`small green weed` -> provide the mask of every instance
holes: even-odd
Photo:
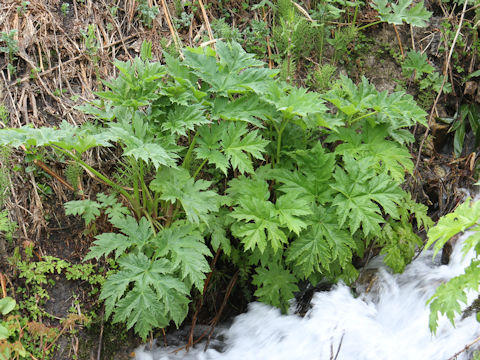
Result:
[[[270,36],[270,30],[267,24],[263,21],[252,20],[245,28],[242,32],[237,28],[230,25],[222,18],[212,21],[212,30],[216,38],[226,41],[233,41],[243,43],[246,51],[256,54],[261,59],[265,58],[267,51],[267,40]]]
[[[9,158],[10,156],[10,151],[7,147],[0,146],[0,165],[1,163],[0,172],[0,233],[2,233],[7,241],[11,241],[14,233],[16,229],[16,223],[10,220],[8,215],[8,211],[4,209],[4,205],[5,201],[10,194],[10,180],[9,176],[10,162]]]
[[[52,286],[55,282],[51,275],[61,275],[65,276],[67,280],[81,280],[87,283],[91,286],[90,292],[92,295],[98,292],[98,286],[103,283],[105,279],[92,264],[73,264],[67,261],[51,256],[44,256],[42,261],[33,261],[33,244],[27,244],[24,250],[26,259],[22,259],[19,249],[16,248],[13,256],[9,260],[10,264],[19,272],[18,277],[25,280],[25,288],[17,289],[17,294],[23,298],[19,308],[25,312],[29,318],[36,320],[43,317],[52,317],[43,310],[43,305],[50,297],[48,290],[48,286]]]
[[[0,121],[4,124],[1,126],[6,126],[4,125],[8,124],[9,116],[9,112],[5,106],[6,105],[0,104]]]
[[[85,316],[76,314],[70,314],[67,318],[63,320],[61,329],[47,326],[41,322],[37,321],[32,321],[30,318],[20,315],[16,308],[18,308],[16,301],[10,297],[6,297],[0,300],[0,313],[2,316],[0,319],[0,360],[21,359],[42,359],[46,360],[51,358],[55,349],[55,344],[59,336],[73,327],[77,323],[86,323],[87,320]]]
[[[139,0],[138,3],[138,10],[140,17],[141,22],[148,28],[151,28],[153,24],[153,21],[159,13],[159,10],[157,6],[152,6],[150,7],[147,0]]]
[[[18,30],[14,29],[7,32],[1,32],[0,35],[0,43],[2,43],[3,42],[5,46],[0,46],[0,52],[6,53],[9,57],[9,61],[12,62],[15,60],[15,56],[18,52],[19,50],[18,46],[18,42],[15,38],[15,37],[18,32]]]
[[[64,15],[62,16],[67,16],[70,8],[70,4],[68,3],[62,3],[61,6],[61,13]]]
[[[111,15],[111,16],[115,18],[117,15],[119,7],[117,6],[111,6],[109,10]]]
[[[326,63],[326,64],[320,66],[315,69],[313,73],[312,86],[315,89],[320,92],[324,92],[328,90],[334,82],[334,76],[338,68],[330,64]]]
[[[462,104],[458,115],[452,124],[451,129],[450,127],[449,132],[455,132],[454,139],[454,153],[456,157],[460,157],[464,146],[464,141],[467,131],[469,125],[475,137],[475,147],[478,147],[480,144],[480,112],[478,104]]]
[[[87,53],[89,56],[94,57],[98,54],[99,46],[96,34],[97,29],[95,24],[89,24],[86,30],[80,30],[80,32],[83,38],[84,42],[85,49]]]
[[[54,95],[58,97],[62,96],[62,95],[68,91],[67,89],[55,89],[53,92]]]
[[[28,9],[28,7],[30,4],[30,2],[28,1],[22,1],[20,5],[16,8],[18,14],[21,16],[25,15]]]
[[[11,241],[14,233],[16,229],[16,223],[10,220],[8,216],[8,212],[6,210],[2,210],[1,212],[0,210],[0,233],[3,233],[4,236],[7,241]]]
[[[51,359],[58,336],[72,328],[75,323],[86,323],[87,319],[84,315],[71,314],[65,319],[63,319],[59,328],[45,326],[41,319],[53,317],[42,309],[43,304],[49,299],[47,288],[55,283],[50,275],[64,273],[68,280],[82,280],[89,283],[93,290],[104,281],[104,277],[98,274],[92,264],[81,264],[75,265],[53,257],[46,256],[43,261],[33,261],[33,245],[27,244],[25,248],[25,260],[21,259],[20,251],[16,248],[13,257],[9,258],[10,263],[19,273],[19,277],[25,279],[25,287],[19,287],[15,289],[16,296],[22,300],[18,303],[10,296],[0,300],[0,312],[2,316],[0,320],[0,360],[15,359],[28,359],[32,358]],[[90,291],[93,296],[96,291]]]
[[[242,42],[243,38],[242,34],[239,29],[228,24],[226,22],[224,18],[219,18],[212,21],[211,26],[213,31],[216,38],[222,39],[226,41],[231,41]]]
[[[279,59],[277,61],[282,69],[281,74],[282,79],[289,81],[294,78],[297,62],[304,57],[308,57],[311,53],[321,41],[318,39],[322,37],[321,28],[313,26],[305,17],[298,14],[296,8],[290,0],[278,0],[277,13],[278,24],[273,29],[272,38],[278,50]]]
[[[407,53],[405,60],[401,64],[403,75],[408,79],[413,79],[414,83],[418,86],[419,92],[419,101],[424,108],[428,108],[432,105],[437,93],[440,91],[442,84],[443,78],[428,61],[426,54],[412,50]],[[447,82],[443,85],[443,93],[449,93],[452,91],[451,85]]]
[[[97,83],[97,87],[99,91],[103,91],[103,85],[101,81],[100,76],[99,59],[98,52],[100,48],[96,34],[97,30],[97,26],[94,24],[89,24],[86,31],[80,31],[83,38],[87,55],[90,57],[93,63],[96,76]]]
[[[173,18],[173,21],[176,28],[179,29],[185,28],[188,29],[191,23],[193,17],[193,13],[188,13],[184,11],[182,11],[180,15],[177,17]],[[212,28],[214,28],[214,22],[212,22]]]

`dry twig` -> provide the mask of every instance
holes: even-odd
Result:
[[[207,29],[208,34],[210,41],[213,41],[214,39],[209,20],[204,6],[202,0],[198,0],[201,10],[205,25]]]
[[[178,36],[172,24],[171,17],[165,0],[161,0],[163,11],[164,9],[164,14],[167,21],[168,26],[173,40],[177,51],[180,55],[182,57],[184,56],[183,55],[180,50],[181,50],[181,47],[179,43]]]
[[[457,359],[458,356],[462,353],[466,351],[472,347],[475,344],[480,341],[480,337],[479,335],[474,341],[467,345],[461,350],[453,355],[453,356],[446,360],[452,360]]]

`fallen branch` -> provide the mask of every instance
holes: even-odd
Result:
[[[457,358],[461,353],[466,351],[476,343],[479,341],[480,341],[480,336],[479,335],[474,341],[467,345],[461,350],[446,360],[453,360]]]
[[[204,6],[202,0],[198,0],[201,10],[202,14],[205,24],[210,41],[213,41],[214,39],[213,33],[211,29],[210,23]]]

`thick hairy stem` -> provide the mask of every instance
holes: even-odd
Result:
[[[142,193],[143,207],[148,209],[147,210],[152,213],[153,207],[153,199],[149,190],[144,180],[144,173],[143,164],[144,163],[140,162],[139,171],[140,169],[140,181],[142,189]]]
[[[159,197],[159,193],[155,192],[152,206],[152,215],[154,219],[157,219],[158,217],[158,205],[160,200]]]
[[[170,203],[168,206],[166,214],[166,219],[165,226],[163,227],[168,228],[172,224],[173,220],[177,214],[180,206],[180,204],[178,200],[174,203]]]
[[[283,132],[289,121],[288,119],[284,119],[279,129],[275,125],[275,130],[276,128],[278,137],[277,139],[277,144],[276,163],[279,164],[280,160],[281,146],[282,140],[282,136]]]
[[[133,189],[133,196],[135,200],[139,203],[140,195],[138,183],[138,179],[136,175],[134,175],[133,178],[133,183],[132,181]]]
[[[194,147],[195,147],[196,142],[198,133],[196,133],[193,138],[191,143],[190,144],[186,155],[182,164],[182,167],[188,170],[189,170],[190,165]]]
[[[284,131],[282,131],[278,133],[277,144],[276,163],[279,164],[280,160],[281,144],[282,136],[282,132]]]
[[[147,202],[146,187],[144,182],[143,179],[144,174],[143,173],[143,165],[140,161],[139,168],[139,179],[140,185],[142,189],[142,207],[145,208],[147,207],[148,209]],[[138,198],[137,200],[139,200]]]

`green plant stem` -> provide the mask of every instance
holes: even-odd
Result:
[[[277,165],[279,164],[280,160],[281,145],[282,139],[282,135],[285,128],[289,121],[288,119],[284,119],[281,124],[280,128],[278,128],[274,125],[277,132],[278,137],[277,140],[277,146],[276,161]]]
[[[322,65],[323,59],[324,40],[325,36],[325,31],[324,29],[325,25],[323,21],[320,25],[321,37],[320,35],[319,44],[319,64]]]
[[[354,16],[352,22],[352,27],[354,27],[356,22],[357,16],[358,14],[359,4],[357,1],[357,4],[355,8]]]
[[[138,179],[138,178],[135,174],[133,181],[133,185],[134,197],[139,204],[140,195],[139,192]]]
[[[158,205],[160,200],[159,199],[159,193],[157,192],[155,192],[152,206],[152,213],[155,220],[158,216]]]
[[[182,167],[188,170],[190,166],[191,162],[191,158],[193,153],[193,150],[195,146],[198,134],[196,132],[190,144],[187,152],[185,156],[184,160],[182,164]]]
[[[181,206],[180,201],[177,201],[171,218],[171,222],[174,220],[177,215],[179,211]]]
[[[382,20],[378,20],[378,21],[367,24],[362,26],[358,28],[359,32],[361,30],[363,30],[371,26],[372,26],[385,22]]]
[[[140,181],[142,189],[142,194],[143,206],[147,208],[150,212],[152,211],[153,201],[152,197],[145,183],[144,179],[144,175],[143,162],[140,162],[140,168],[139,166],[140,172]]]
[[[276,164],[278,165],[280,161],[280,153],[281,147],[282,133],[283,131],[278,133],[277,143],[276,160]]]
[[[166,216],[165,228],[171,227],[170,226],[172,222],[173,216],[174,203],[170,203],[167,208],[165,216]]]
[[[193,176],[194,180],[195,179],[205,164],[206,164],[207,160],[208,159],[204,159],[204,160],[199,166],[196,170]]]
[[[157,222],[159,221],[155,221],[148,212],[145,208],[142,208],[143,215],[147,218],[151,225],[152,230],[155,236],[156,234],[156,225],[159,225],[161,229],[162,227],[160,226],[162,225]]]
[[[291,59],[291,38],[289,34],[288,40],[288,44],[287,61],[287,73],[286,82],[289,83],[290,83],[290,77]]]
[[[354,119],[350,121],[350,124],[354,124],[353,123],[362,119],[376,114],[378,112],[376,111],[372,111],[372,112],[365,114]]]

